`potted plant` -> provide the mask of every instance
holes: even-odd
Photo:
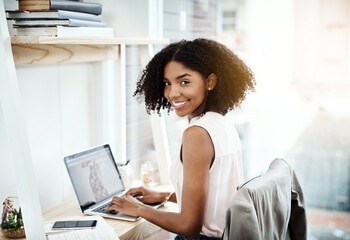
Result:
[[[10,238],[23,238],[25,237],[25,233],[23,223],[21,208],[19,206],[17,197],[7,197],[3,203],[3,208],[1,224],[1,230],[4,235]]]

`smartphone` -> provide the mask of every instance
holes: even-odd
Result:
[[[77,221],[56,221],[53,226],[52,229],[54,230],[73,229],[79,229],[92,228],[96,227],[97,221],[98,220],[79,220]]]

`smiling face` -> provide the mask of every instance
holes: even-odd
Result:
[[[165,66],[164,71],[164,81],[165,85],[164,90],[164,95],[171,104],[175,110],[177,115],[181,117],[188,116],[189,120],[193,118],[202,114],[205,108],[205,102],[206,96],[208,89],[208,83],[202,76],[199,72],[187,68],[182,64],[178,62],[172,61]]]

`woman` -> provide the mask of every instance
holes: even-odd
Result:
[[[170,176],[175,189],[175,193],[156,192],[143,187],[130,189],[124,198],[115,197],[111,203],[109,209],[119,211],[129,215],[140,216],[168,231],[179,234],[176,238],[194,237],[198,239],[215,239],[221,237],[224,229],[226,208],[236,192],[236,188],[242,181],[241,145],[238,135],[233,125],[225,116],[227,112],[239,106],[244,99],[248,91],[254,90],[255,80],[252,72],[237,56],[224,46],[212,40],[202,39],[197,39],[192,41],[182,41],[171,44],[154,56],[145,69],[142,76],[137,85],[136,95],[145,99],[147,112],[155,111],[159,113],[162,108],[170,110],[173,108],[178,116],[188,118],[190,124],[183,133],[181,147],[179,153],[179,159],[173,164]],[[165,201],[177,202],[179,207],[179,213],[173,213],[156,210],[144,204]]]

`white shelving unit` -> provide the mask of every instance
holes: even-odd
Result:
[[[77,62],[93,62],[102,61],[103,68],[109,71],[113,71],[110,60],[118,60],[120,68],[116,79],[106,78],[106,88],[113,87],[105,91],[109,95],[103,96],[107,105],[109,122],[115,122],[116,129],[109,130],[108,142],[115,146],[121,161],[126,161],[126,112],[125,91],[126,45],[140,45],[140,54],[144,64],[153,56],[153,44],[168,44],[170,40],[164,39],[132,38],[68,38],[36,37],[9,37],[5,16],[2,14],[0,20],[0,67],[1,71],[0,90],[0,101],[2,108],[6,134],[12,156],[12,161],[16,171],[17,189],[21,202],[26,233],[28,239],[44,239],[43,225],[37,223],[42,221],[40,206],[36,185],[28,139],[26,132],[19,87],[17,79],[15,65],[60,63]],[[152,128],[158,159],[162,182],[167,182],[170,157],[164,123],[163,119],[155,115],[151,116]],[[113,101],[111,96],[116,96],[118,101]],[[0,12],[5,12],[1,3]]]

